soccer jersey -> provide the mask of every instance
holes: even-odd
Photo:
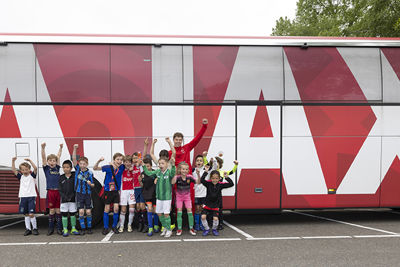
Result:
[[[196,184],[194,185],[195,197],[198,198],[202,198],[206,197],[207,191],[206,187],[203,184],[199,183],[201,184]],[[198,168],[193,169],[193,174],[197,179],[201,179],[202,174],[203,176],[204,171],[204,167],[200,167],[202,168],[199,168],[199,177],[197,177],[197,174],[196,169]]]
[[[106,165],[102,167],[102,171],[105,172],[104,186],[104,190],[107,191],[116,191],[120,190],[121,180],[122,175],[124,170],[125,170],[125,166],[122,164],[116,169],[113,168],[112,165]],[[114,171],[114,176],[113,174]]]
[[[175,175],[176,167],[172,165],[171,169],[166,169],[163,173],[160,169],[153,171],[148,171],[146,167],[144,166],[143,165],[143,169],[146,175],[151,175],[155,174],[157,176],[156,193],[156,198],[159,200],[172,200],[172,188],[171,181],[172,179]]]
[[[123,172],[122,177],[121,190],[133,190],[134,188],[133,182],[134,180],[134,173],[133,175],[134,170],[133,169],[131,170],[125,169]]]
[[[54,190],[55,189],[57,190],[59,185],[60,171],[59,173],[60,167],[61,166],[57,165],[53,168],[52,168],[48,165],[44,165],[43,168],[44,174],[45,172],[46,182],[46,188],[47,190],[52,189]]]
[[[19,173],[15,176],[20,180],[19,195],[18,195],[20,198],[25,197],[35,197],[37,196],[35,186],[35,182],[36,174],[32,172],[27,176],[23,175],[20,173]]]
[[[142,187],[142,186],[139,181],[139,177],[142,172],[143,172],[143,168],[140,166],[141,167],[135,166],[133,168],[133,184],[135,188],[139,188]]]
[[[176,188],[176,193],[180,195],[186,195],[190,194],[190,184],[195,182],[196,181],[192,175],[187,175],[185,180],[181,177],[183,176],[177,176],[176,180],[177,190]]]
[[[225,178],[226,182],[219,181],[218,183],[214,185],[211,180],[205,180],[206,176],[207,178],[208,172],[204,172],[204,173],[201,178],[201,182],[207,189],[207,193],[205,201],[205,207],[203,208],[214,209],[219,209],[222,199],[222,189],[228,188],[234,186],[233,182],[229,177]]]
[[[154,183],[154,181],[156,177],[156,175],[154,174],[150,176],[144,173],[143,179],[142,181],[143,185],[143,189],[142,193],[144,200],[149,200],[154,199],[156,198],[155,189],[156,191],[156,186]]]
[[[84,171],[81,170],[78,164],[75,167],[76,171],[75,176],[75,188],[76,192],[83,194],[91,194],[91,185],[90,187],[87,183],[87,181],[91,181],[89,182],[93,183],[93,172],[88,169],[87,169]]]
[[[74,202],[75,202],[75,172],[71,172],[70,177],[66,177],[66,175],[64,174],[60,176],[59,185],[59,191],[61,199],[61,203]]]

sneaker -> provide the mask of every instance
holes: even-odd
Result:
[[[33,235],[39,235],[38,229],[33,229],[32,231]]]
[[[123,225],[122,227],[121,225],[118,230],[118,232],[123,233],[124,229]]]
[[[133,230],[131,225],[129,224],[128,223],[127,230],[128,232],[132,232]]]
[[[76,228],[72,228],[71,230],[71,234],[76,235],[80,235],[80,234],[77,230]]]
[[[199,224],[195,224],[194,229],[194,230],[199,231],[200,229],[200,225]]]
[[[148,231],[147,236],[151,237],[152,235],[153,237],[153,228],[149,228]]]
[[[217,230],[223,230],[224,228],[222,224],[219,224]]]
[[[26,229],[25,233],[24,231],[24,236],[28,236],[28,235],[32,234],[32,231],[28,229]]]
[[[119,234],[119,232],[117,228],[115,227],[112,228],[112,229],[114,233],[115,234]]]
[[[182,230],[178,229],[176,233],[177,237],[178,236],[182,235]]]
[[[161,233],[160,236],[165,236],[166,234],[167,230],[168,229],[164,228]]]
[[[215,236],[219,236],[219,233],[217,229],[213,229],[212,232],[213,235]]]
[[[175,224],[171,224],[171,231],[173,231],[176,227],[176,225]]]
[[[87,234],[91,235],[93,233],[91,228],[88,228],[86,232]]]
[[[80,231],[80,235],[83,235],[81,236],[85,235],[86,231],[85,229],[81,229]]]
[[[63,237],[68,237],[69,236],[68,229],[64,229],[63,232]]]
[[[209,234],[210,230],[204,230],[202,235],[205,236],[207,236]]]
[[[47,234],[47,236],[49,236],[53,234],[54,232],[54,228],[49,228]]]
[[[110,231],[109,228],[103,228],[102,233],[103,235],[107,235],[109,232]]]
[[[58,228],[57,229],[57,234],[59,235],[63,235],[63,230]]]
[[[171,237],[172,233],[172,230],[167,230],[165,236],[165,238],[167,238]]]
[[[163,232],[165,228],[164,227],[163,225],[161,228],[161,232]]]
[[[196,235],[196,231],[192,228],[190,230],[190,234],[194,236]]]
[[[154,233],[158,233],[160,231],[160,227],[157,225],[155,226],[154,227]]]
[[[138,230],[138,232],[142,232],[144,227],[143,223],[139,223],[138,226],[137,232]]]

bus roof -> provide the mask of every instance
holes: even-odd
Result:
[[[297,37],[275,36],[217,36],[195,35],[145,35],[101,34],[63,33],[0,33],[0,43],[74,43],[97,44],[143,44],[166,45],[241,45],[264,46],[338,46],[361,47],[400,47],[400,38],[392,38],[336,37]]]

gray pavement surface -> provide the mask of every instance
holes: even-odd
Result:
[[[219,237],[207,236],[191,236],[185,228],[182,236],[174,235],[168,239],[161,237],[157,234],[150,238],[144,234],[136,232],[105,236],[101,234],[101,226],[95,227],[93,235],[63,237],[58,235],[46,236],[47,228],[47,216],[38,217],[40,235],[23,237],[24,227],[23,217],[16,215],[0,215],[0,266],[124,266],[252,266],[256,265],[269,266],[398,266],[400,259],[399,247],[400,243],[400,213],[387,209],[365,209],[363,210],[324,210],[318,211],[306,210],[284,211],[279,215],[252,215],[234,214],[225,216],[227,224]]]

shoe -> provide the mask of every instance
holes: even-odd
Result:
[[[69,235],[68,231],[69,230],[65,229],[63,231],[63,237],[68,237]]]
[[[175,224],[171,224],[171,231],[173,231],[176,227],[176,225]]]
[[[62,229],[57,228],[57,234],[59,235],[63,235],[63,233]]]
[[[53,234],[54,232],[54,228],[49,228],[47,234],[47,236],[49,236]]]
[[[161,232],[163,232],[165,228],[164,227],[163,225],[161,228]]]
[[[203,236],[207,236],[209,234],[210,230],[204,230],[202,234]]]
[[[32,234],[32,231],[28,229],[26,229],[25,233],[24,231],[24,236],[27,236]]]
[[[214,229],[213,228],[212,233],[214,236],[219,236],[219,234],[218,230]]]
[[[80,235],[80,234],[77,230],[76,228],[72,228],[71,230],[71,234],[76,235]]]
[[[143,223],[139,223],[137,231],[140,232],[142,232],[144,227]]]
[[[32,231],[33,235],[39,235],[38,229],[33,229]]]
[[[200,231],[204,231],[205,230],[203,225],[201,223],[200,225]]]
[[[109,232],[110,231],[109,228],[103,228],[102,233],[103,235],[107,235]]]
[[[115,234],[119,234],[119,232],[117,228],[115,227],[113,227],[112,230],[114,233]]]
[[[197,224],[194,226],[194,230],[199,231],[200,230],[200,226],[201,225]]]
[[[165,236],[166,234],[167,230],[168,229],[164,228],[161,233],[160,236]]]
[[[221,224],[219,224],[217,230],[219,230],[219,231],[224,229],[223,225]]]
[[[132,232],[133,230],[131,225],[129,224],[128,223],[127,230],[128,232]]]
[[[182,234],[182,230],[179,230],[179,228],[176,232],[177,237],[178,236],[181,236]]]
[[[118,230],[119,233],[123,233],[124,229],[123,225],[122,227],[121,225]]]
[[[153,237],[153,228],[149,228],[148,231],[147,236],[151,237],[152,235]]]
[[[154,233],[158,233],[160,231],[160,227],[157,225],[155,226],[154,227]]]
[[[165,236],[165,238],[167,238],[171,237],[172,233],[172,230],[167,230]]]
[[[194,236],[196,235],[196,231],[192,228],[191,230],[190,228],[190,234]]]
[[[81,236],[85,235],[86,232],[85,229],[81,229],[80,231],[80,235],[83,235]]]
[[[93,233],[91,228],[88,228],[86,232],[87,234],[91,235]]]

